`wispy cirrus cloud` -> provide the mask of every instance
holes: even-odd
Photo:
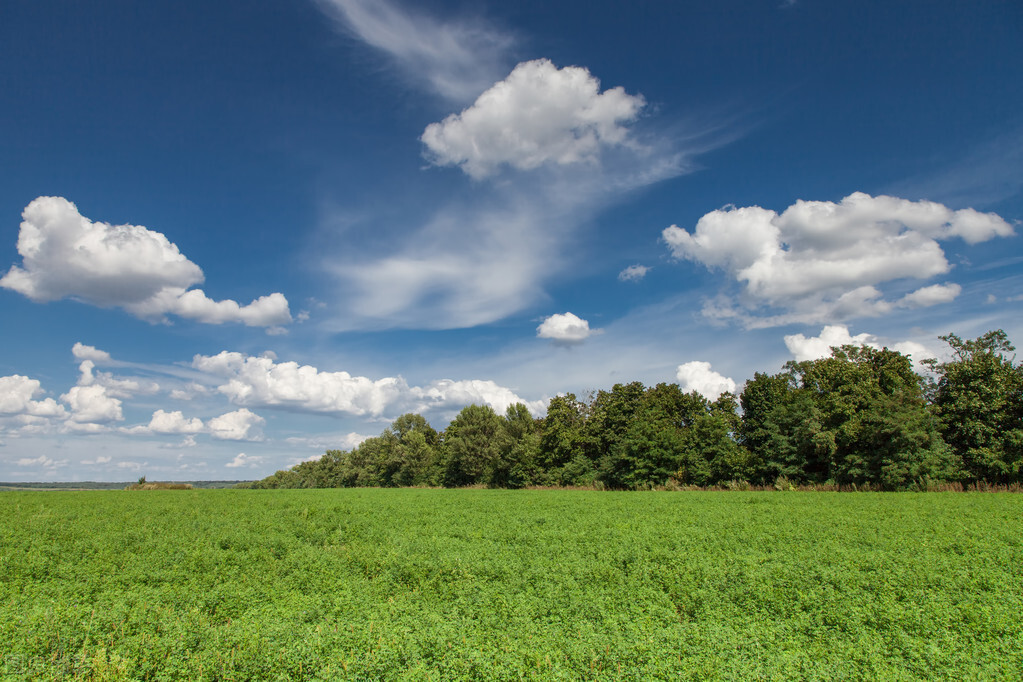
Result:
[[[456,102],[470,101],[504,73],[510,62],[510,53],[515,44],[514,36],[481,21],[464,18],[441,19],[403,7],[387,0],[315,0],[316,4],[345,32],[386,54],[415,86]]]
[[[645,100],[620,88],[601,91],[599,81],[583,67],[559,69],[547,60],[522,65],[459,114],[427,127],[423,139],[433,164],[456,166],[476,184],[470,197],[460,194],[423,221],[422,217],[399,234],[380,239],[379,254],[332,254],[325,267],[342,282],[346,293],[335,323],[342,328],[460,328],[489,323],[517,312],[541,298],[545,282],[567,269],[572,258],[565,248],[597,213],[635,190],[688,171],[688,155],[670,141],[638,129],[635,119]],[[488,98],[499,92],[500,107]],[[537,101],[547,114],[537,116]]]

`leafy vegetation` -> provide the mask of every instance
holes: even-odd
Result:
[[[1023,369],[1010,354],[1015,350],[1001,330],[968,342],[953,335],[942,337],[955,352],[952,361],[929,363],[930,376],[916,374],[909,358],[899,352],[863,346],[834,347],[829,358],[787,364],[782,372],[772,375],[757,373],[737,397],[727,392],[712,402],[695,392],[686,394],[675,384],[619,384],[581,400],[571,393],[551,399],[545,418],[533,420],[524,404],[512,405],[503,417],[488,406],[469,405],[439,434],[421,415],[404,414],[378,437],[369,439],[350,452],[331,450],[323,457],[274,474],[247,487],[275,488],[383,486],[485,486],[489,487],[574,486],[621,489],[690,486],[772,486],[779,478],[796,485],[855,487],[883,490],[931,489],[944,483],[974,485],[988,483],[1018,488],[1023,482]]]
[[[349,490],[88,492],[6,492],[0,498],[0,677],[7,679],[382,679],[1013,679],[1023,667],[1023,546],[1019,534],[1023,497],[1008,494],[660,493],[411,489],[353,489]]]

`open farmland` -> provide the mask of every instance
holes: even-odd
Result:
[[[0,671],[5,679],[652,679],[997,679],[1016,678],[1023,667],[1023,496],[1009,494],[529,491],[352,489],[348,490],[84,492],[5,492],[0,497]]]

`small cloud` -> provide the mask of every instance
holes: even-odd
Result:
[[[618,280],[623,282],[630,281],[638,281],[643,279],[652,268],[638,264],[627,267],[618,274]]]
[[[988,304],[992,304],[996,303],[998,299],[997,298],[994,294],[988,294],[986,298],[986,303]]]
[[[33,467],[38,467],[50,471],[60,468],[68,464],[68,459],[56,460],[45,455],[41,455],[35,458],[21,458],[17,460],[17,465],[24,468]]]
[[[147,435],[152,434],[194,434],[202,432],[204,428],[203,422],[199,418],[186,419],[181,411],[167,412],[160,409],[153,413],[150,423],[145,426],[137,426],[121,430],[126,433]]]
[[[698,361],[692,361],[678,366],[676,377],[683,390],[687,392],[695,391],[712,401],[717,399],[722,394],[726,392],[735,392],[736,384],[732,379],[724,376],[712,370],[710,362]]]
[[[250,456],[243,453],[238,453],[231,462],[225,464],[225,467],[230,468],[235,468],[246,467],[255,468],[261,463],[264,458],[260,456]]]
[[[545,319],[542,324],[537,327],[537,337],[549,339],[556,343],[569,345],[581,343],[586,339],[602,331],[598,329],[591,329],[587,320],[582,319],[570,312],[562,314],[555,314]]]
[[[245,408],[210,419],[207,424],[209,432],[214,439],[223,440],[252,441],[258,441],[263,439],[261,428],[266,420]]]
[[[900,307],[915,308],[932,306],[953,301],[961,292],[961,285],[945,283],[923,287],[901,298],[896,304]]]
[[[112,360],[111,356],[108,352],[100,350],[95,347],[76,342],[72,349],[73,356],[78,360],[83,361],[87,360],[99,365],[110,364]]]

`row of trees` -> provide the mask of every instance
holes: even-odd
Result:
[[[492,487],[581,486],[633,489],[669,484],[707,486],[739,481],[765,486],[782,477],[799,484],[828,483],[901,489],[929,480],[1010,484],[1023,482],[1023,367],[1015,363],[1014,348],[1000,329],[968,341],[953,335],[941,337],[953,350],[948,362],[930,361],[924,376],[915,372],[909,358],[899,352],[863,346],[833,348],[830,358],[790,363],[778,374],[756,373],[737,397],[727,392],[712,402],[695,392],[684,393],[677,384],[618,384],[583,401],[570,394],[551,399],[545,418],[535,420],[523,404],[512,405],[503,416],[483,405],[466,406],[442,433],[434,430],[420,414],[404,414],[382,433],[350,451],[329,450],[322,458],[279,471],[253,487],[449,486],[484,485]]]

